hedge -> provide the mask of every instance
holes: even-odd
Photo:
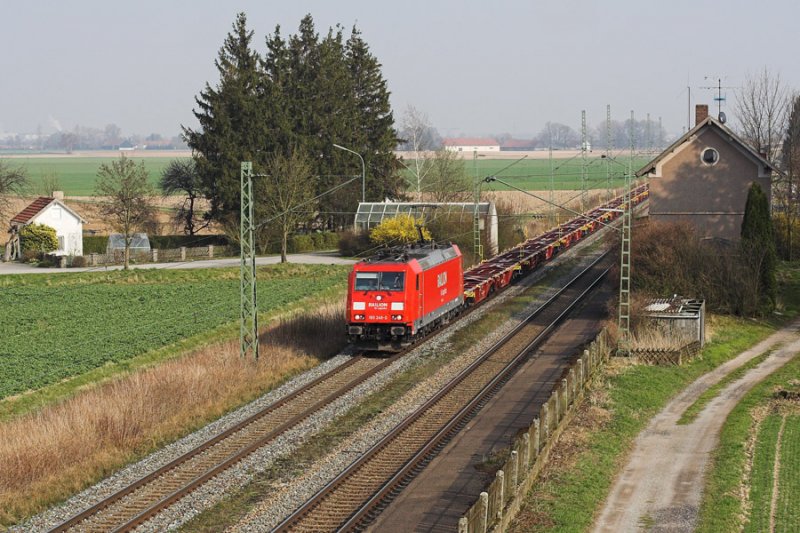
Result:
[[[213,245],[218,246],[224,246],[229,244],[228,238],[224,235],[197,235],[193,236],[183,235],[153,235],[149,237],[151,248],[164,250],[165,249],[175,249],[183,247],[192,247]],[[108,236],[83,236],[83,252],[86,256],[92,253],[105,254],[107,248]]]

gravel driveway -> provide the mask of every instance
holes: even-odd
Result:
[[[777,332],[735,358],[699,378],[669,403],[637,438],[629,461],[616,479],[604,508],[593,529],[596,533],[644,531],[668,532],[687,532],[695,530],[704,483],[704,473],[712,453],[718,444],[721,428],[731,411],[751,388],[793,358],[800,350],[800,322]],[[776,347],[775,352],[741,378],[725,387],[716,398],[709,402],[692,424],[677,426],[677,421],[688,407],[707,389],[750,360]]]

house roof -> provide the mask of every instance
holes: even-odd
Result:
[[[757,152],[748,144],[722,123],[710,116],[709,116],[687,132],[652,160],[646,165],[636,172],[636,176],[640,177],[653,171],[662,160],[674,152],[686,143],[694,139],[694,137],[701,129],[708,128],[716,128],[729,143],[736,145],[740,148],[754,161],[761,164],[766,168],[774,172],[780,173],[781,171],[773,165]]]
[[[499,146],[497,139],[487,138],[445,138],[442,143],[446,146]]]
[[[79,219],[83,222],[86,222],[79,214],[59,200],[51,197],[38,197],[24,209],[10,220],[11,223],[24,224],[22,225],[28,224],[51,204],[56,203]]]

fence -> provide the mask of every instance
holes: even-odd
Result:
[[[148,252],[131,252],[130,258],[132,262],[140,263],[155,262],[185,261],[192,258],[208,258],[230,256],[234,250],[229,246],[221,246],[209,245],[198,247],[182,247],[174,249],[152,249]],[[111,264],[117,264],[123,262],[124,256],[124,251],[117,251],[110,254],[101,254],[93,253],[86,256],[88,266],[99,266]]]
[[[584,393],[597,370],[607,359],[611,351],[607,332],[603,330],[578,360],[565,372],[564,377],[552,392],[547,402],[541,406],[538,415],[530,426],[514,441],[508,459],[496,473],[495,478],[464,516],[459,519],[458,533],[482,533],[505,530],[517,512],[524,497],[546,462],[553,447],[557,445],[557,438],[574,413],[574,408],[583,397]]]
[[[640,349],[631,351],[631,355],[635,357],[642,363],[656,365],[673,365],[678,366],[694,357],[700,351],[701,345],[700,341],[694,341],[678,349]]]

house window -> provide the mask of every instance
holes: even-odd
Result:
[[[57,236],[58,242],[58,250],[61,251],[65,251],[65,237],[63,236]]]
[[[719,160],[719,153],[716,149],[712,148],[705,148],[701,154],[701,159],[704,164],[711,166],[716,164]]]

